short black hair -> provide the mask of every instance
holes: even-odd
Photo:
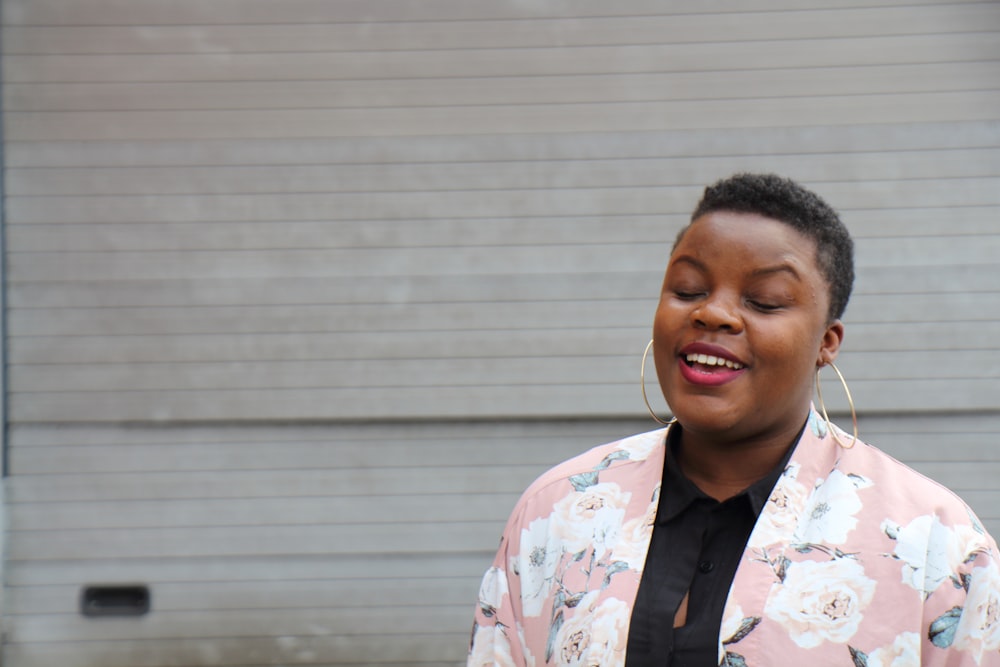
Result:
[[[773,174],[739,173],[706,187],[700,201],[691,216],[691,222],[706,214],[721,211],[756,214],[785,223],[816,242],[816,262],[829,287],[829,321],[840,319],[846,308],[854,283],[853,242],[847,229],[834,209],[816,194],[793,180]],[[690,226],[690,223],[677,236],[675,247]]]

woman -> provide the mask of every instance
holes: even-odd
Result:
[[[853,284],[852,242],[835,212],[819,197],[794,182],[771,175],[740,174],[709,187],[671,252],[650,341],[661,389],[676,418],[666,428],[596,448],[545,473],[528,488],[509,519],[496,559],[483,579],[468,665],[682,667],[803,665],[906,666],[1000,666],[1000,571],[996,544],[957,496],[830,424],[811,409],[812,387],[820,368],[834,363],[844,334],[841,318]]]

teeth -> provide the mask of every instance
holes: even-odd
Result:
[[[704,354],[688,354],[685,359],[690,363],[695,363],[712,366],[724,366],[730,369],[739,370],[743,368],[743,364],[726,359]]]

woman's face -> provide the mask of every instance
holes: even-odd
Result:
[[[817,367],[835,359],[843,334],[841,321],[828,322],[829,289],[817,266],[815,242],[785,223],[759,215],[720,211],[696,218],[677,245],[668,264],[653,329],[655,365],[663,394],[685,431],[728,442],[793,436],[804,424]]]

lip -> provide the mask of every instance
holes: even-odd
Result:
[[[735,380],[746,371],[747,364],[730,351],[723,347],[701,342],[696,342],[683,346],[678,355],[678,367],[683,378],[690,383],[701,386],[719,386]],[[687,365],[686,357],[691,354],[702,354],[713,356],[740,364],[744,367],[739,370],[722,367],[711,372],[703,372]]]

